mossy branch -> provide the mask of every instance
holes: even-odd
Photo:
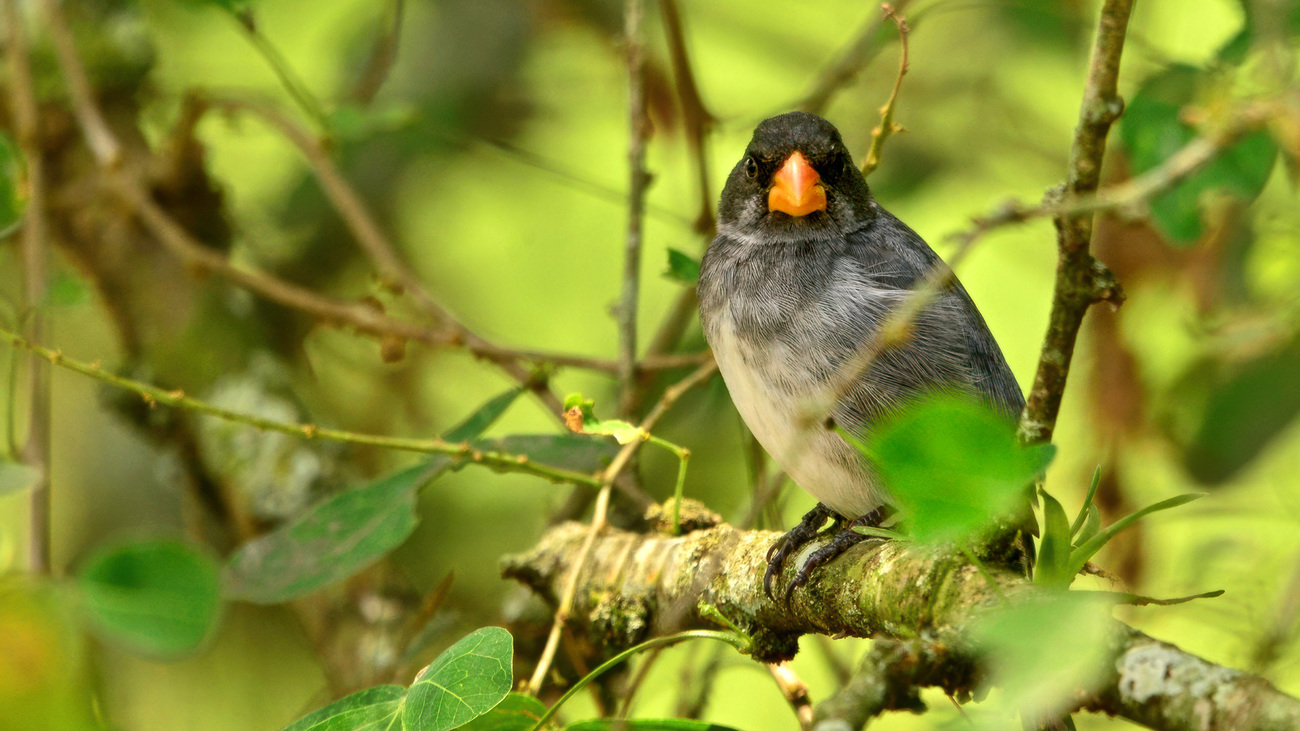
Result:
[[[971,690],[979,670],[965,630],[980,612],[1001,601],[987,579],[958,554],[892,541],[866,541],[825,567],[786,607],[766,599],[762,585],[767,553],[780,534],[766,531],[744,531],[722,525],[678,537],[607,530],[591,544],[575,592],[570,628],[587,633],[599,645],[619,649],[647,639],[693,629],[718,627],[704,607],[712,606],[753,638],[752,655],[767,662],[789,658],[797,651],[797,636],[807,633],[928,641],[927,668],[906,681],[918,685],[939,685],[952,694]],[[1150,728],[1163,730],[1300,728],[1300,701],[1281,692],[1262,678],[1211,663],[1115,621],[1111,629],[1109,674],[1092,687],[1078,689],[1078,707],[1123,717]],[[586,526],[570,522],[552,529],[529,553],[504,558],[502,571],[554,601],[588,533]],[[1013,570],[989,566],[988,574],[1005,595],[1014,600],[1040,591]],[[790,580],[798,562],[789,562],[784,580]]]

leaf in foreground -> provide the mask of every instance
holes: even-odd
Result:
[[[212,561],[180,541],[168,540],[140,540],[119,544],[97,552],[79,572],[77,583],[88,622],[105,638],[150,655],[175,656],[190,652],[198,648],[215,627],[221,606],[218,573]]]
[[[453,645],[419,673],[409,691],[403,708],[402,721],[404,728],[422,731],[447,731],[461,726],[494,708],[510,692],[512,681],[513,640],[508,631],[498,627],[487,627],[475,631]]]
[[[1109,605],[1078,592],[1055,592],[1016,604],[996,607],[979,620],[974,632],[975,641],[988,658],[993,682],[1003,689],[1009,702],[1029,718],[1043,718],[1061,713],[1072,706],[1077,691],[1091,687],[1106,671],[1108,652]]]
[[[916,540],[926,542],[962,540],[989,525],[992,517],[1010,515],[1020,504],[1028,502],[1027,486],[1046,469],[1055,451],[1051,445],[1022,446],[1017,442],[1013,423],[989,407],[957,393],[939,393],[920,399],[884,422],[862,447],[875,464],[889,490],[906,512],[908,527]]]
[[[416,491],[439,469],[423,463],[366,486],[339,493],[314,506],[298,518],[261,537],[242,545],[230,559],[225,569],[226,595],[232,598],[267,604],[283,602],[311,593],[354,574],[397,547],[410,535],[418,522],[415,511]]]
[[[457,460],[451,455],[439,455],[367,485],[336,494],[314,505],[300,516],[269,533],[242,546],[228,561],[225,574],[227,596],[267,604],[284,602],[311,593],[353,575],[396,548],[407,539],[417,525],[416,494],[421,487],[445,473]],[[491,399],[443,437],[448,441],[456,442],[479,437],[513,402],[523,390],[515,387]]]
[[[528,731],[534,727],[546,711],[546,706],[534,697],[511,692],[499,704],[486,713],[474,719],[460,728],[460,731]]]
[[[402,700],[407,690],[399,685],[383,685],[366,689],[343,698],[320,709],[285,727],[282,731],[376,731],[401,727],[397,722]]]

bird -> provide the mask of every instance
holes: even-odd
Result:
[[[763,589],[772,598],[772,584],[787,558],[818,535],[829,519],[841,532],[811,554],[785,589],[785,600],[819,567],[865,537],[853,525],[878,525],[894,512],[890,497],[873,464],[833,429],[805,426],[808,405],[832,389],[843,368],[860,355],[893,310],[933,271],[950,272],[922,237],[877,203],[836,127],[820,116],[797,110],[769,118],[757,125],[743,156],[729,173],[719,201],[717,234],[703,256],[697,287],[702,329],[733,402],[754,437],[796,483],[820,502],[769,551]],[[920,396],[942,390],[970,393],[1013,420],[1024,406],[1023,394],[983,317],[960,282],[952,277],[915,319],[906,343],[879,351],[869,368],[856,374],[830,409],[829,420],[855,438],[865,438],[880,420]]]

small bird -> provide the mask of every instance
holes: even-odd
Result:
[[[812,113],[790,112],[759,123],[743,156],[729,175],[720,198],[718,234],[704,254],[698,285],[702,328],[737,409],[758,441],[798,485],[820,501],[770,552],[763,586],[772,597],[772,582],[787,557],[816,536],[828,519],[847,525],[831,542],[812,553],[786,589],[785,599],[817,568],[863,538],[853,525],[877,525],[891,513],[890,498],[870,463],[833,429],[802,427],[807,404],[824,396],[848,363],[856,358],[888,317],[934,269],[946,266],[920,236],[877,203],[833,124]],[[863,438],[877,421],[919,395],[946,388],[976,395],[1014,419],[1024,405],[1023,395],[983,318],[960,283],[953,278],[915,320],[907,343],[883,350],[829,411],[834,423],[852,435]]]

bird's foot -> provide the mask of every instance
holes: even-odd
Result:
[[[854,530],[855,527],[878,527],[894,514],[894,510],[888,506],[881,505],[870,512],[851,521],[828,543],[810,554],[794,577],[786,587],[782,597],[787,605],[795,590],[806,583],[815,569],[829,562],[855,545],[869,537]],[[769,562],[768,572],[772,573],[772,564]]]
[[[797,551],[817,536],[828,519],[839,521],[841,517],[819,502],[814,508],[804,515],[801,521],[775,543],[769,550],[767,556],[767,565],[763,579],[764,590],[769,599],[775,600],[771,584],[788,557]]]

